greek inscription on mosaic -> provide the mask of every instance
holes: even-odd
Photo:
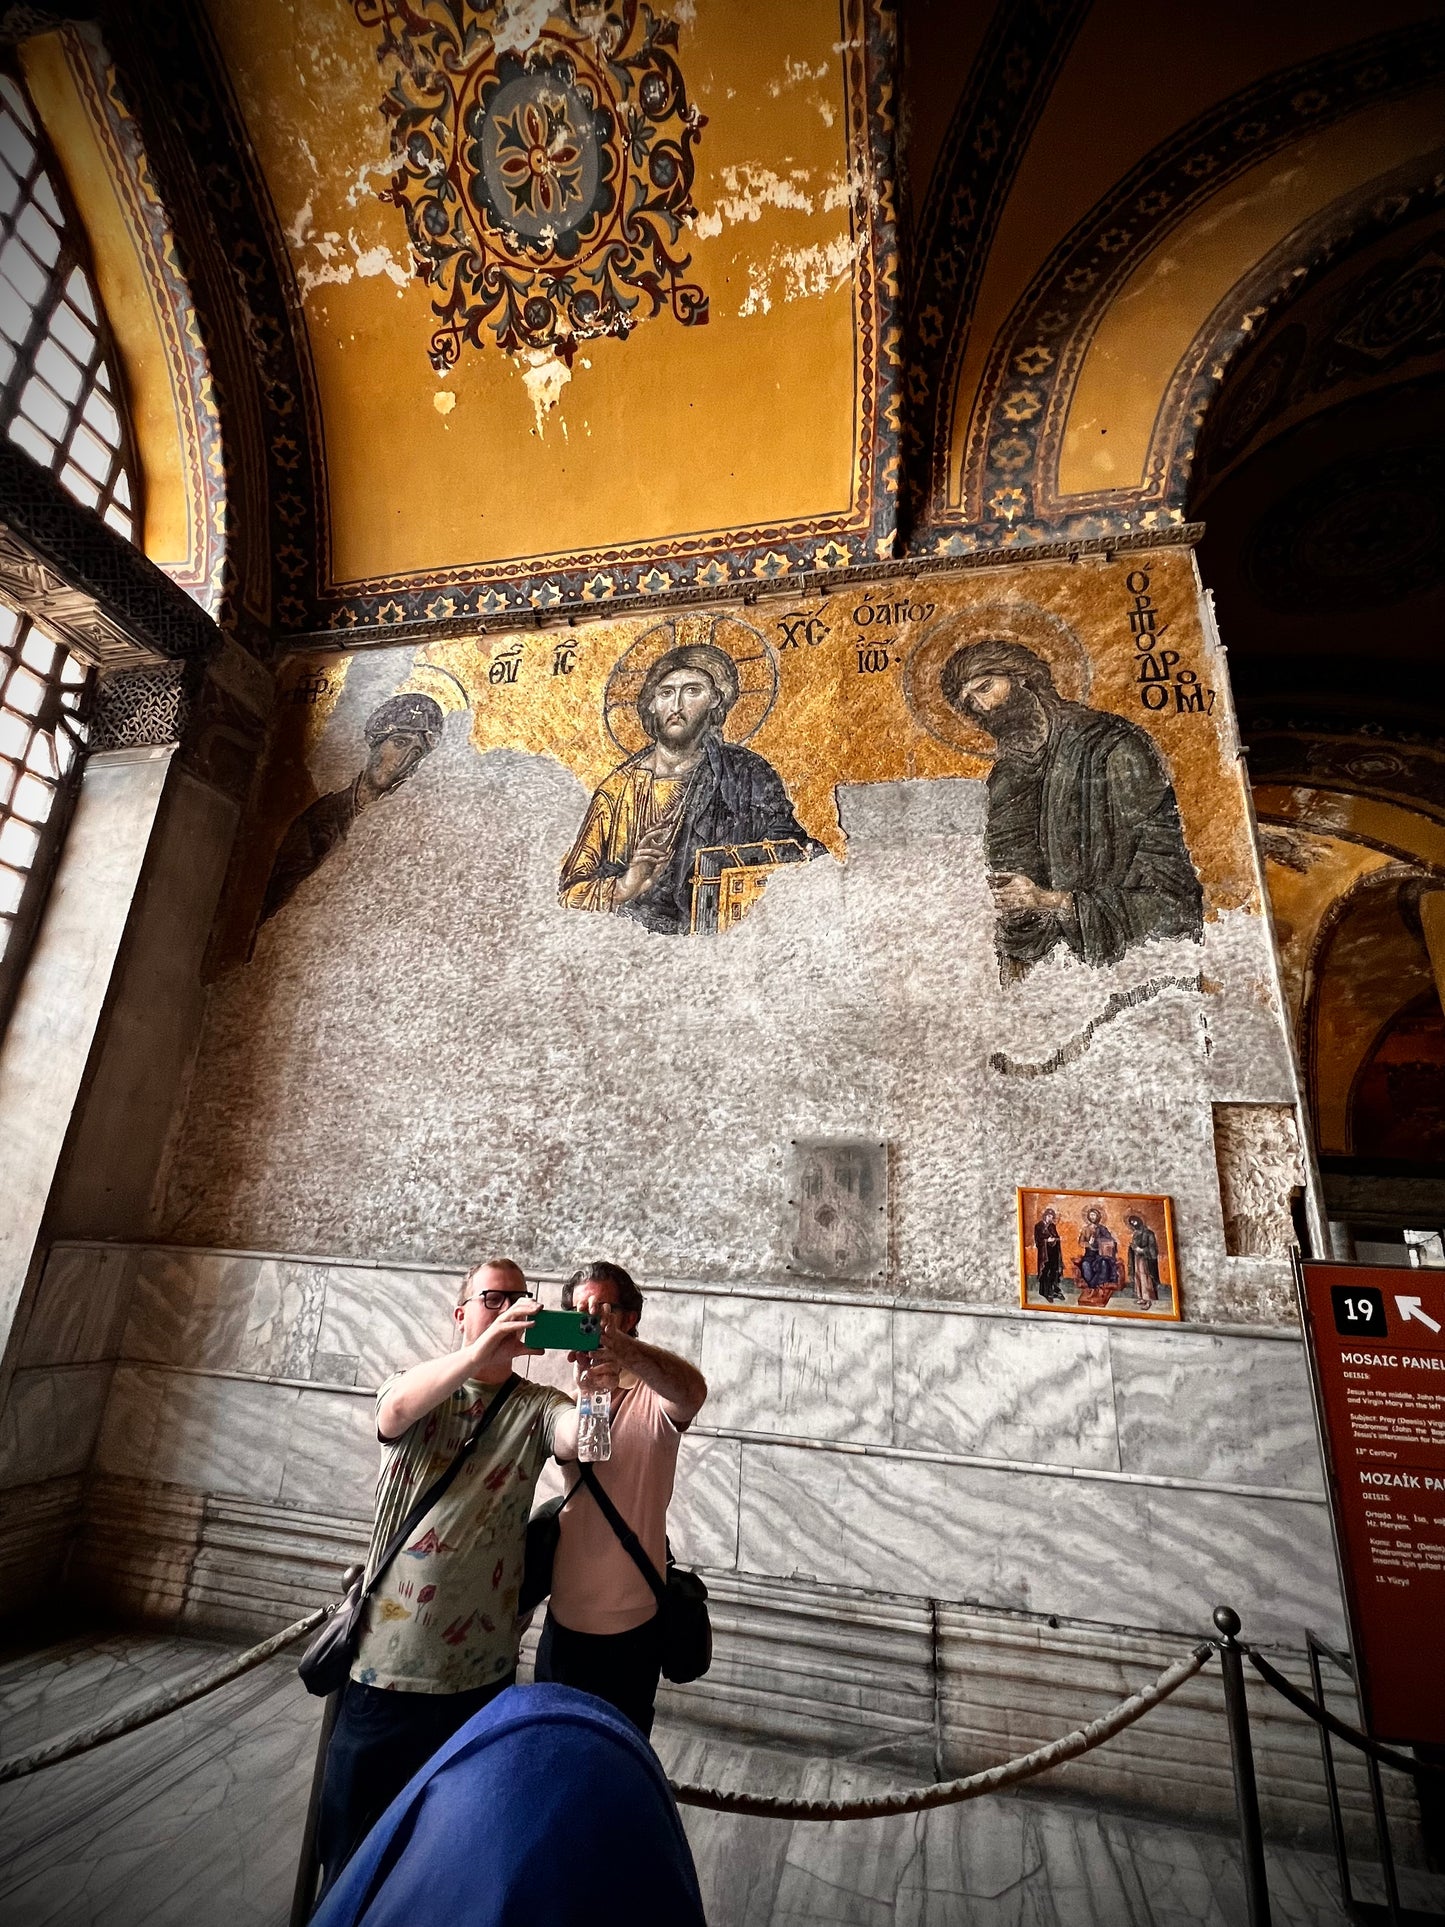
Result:
[[[1125,585],[1130,597],[1128,621],[1136,652],[1135,677],[1142,706],[1152,713],[1211,714],[1215,699],[1215,690],[1201,686],[1197,672],[1181,665],[1181,653],[1164,645],[1163,638],[1170,625],[1159,620],[1158,610],[1150,591],[1149,571],[1142,569],[1129,572]]]

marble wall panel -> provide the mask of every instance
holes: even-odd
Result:
[[[121,1364],[115,1368],[96,1445],[93,1469],[97,1474],[144,1479],[151,1456],[169,1374],[159,1368]]]
[[[156,1480],[200,1491],[227,1493],[274,1500],[279,1496],[287,1462],[289,1435],[301,1392],[291,1387],[159,1370],[131,1370],[121,1367],[103,1430],[95,1464],[101,1473]]]
[[[1298,1639],[1303,1624],[1338,1624],[1333,1580],[1318,1550],[1328,1524],[1323,1509],[1295,1501],[1255,1501],[1117,1482],[800,1451],[770,1446],[743,1447],[739,1565],[742,1570],[1119,1624],[1203,1630],[1224,1586],[1253,1634],[1262,1639]]]
[[[26,1331],[20,1361],[22,1366],[96,1361],[115,1357],[128,1314],[130,1294],[137,1262],[137,1252],[127,1247],[57,1245],[49,1256]]]
[[[1228,1603],[1241,1615],[1245,1638],[1302,1645],[1306,1627],[1335,1642],[1345,1643],[1344,1617],[1327,1507],[1305,1501],[1246,1499],[1236,1495],[1143,1486],[1143,1525],[1150,1567],[1165,1578],[1173,1619],[1132,1608],[1117,1614],[1125,1623],[1207,1625],[1214,1606]],[[1150,1605],[1149,1595],[1139,1595],[1138,1608]]]
[[[644,1283],[644,1310],[637,1334],[646,1342],[682,1356],[701,1369],[704,1319],[706,1308],[720,1301],[702,1292],[648,1291]]]
[[[297,1261],[264,1261],[255,1272],[240,1339],[230,1368],[259,1374],[300,1379],[310,1377],[321,1322],[326,1273],[322,1267]]]
[[[700,1364],[710,1386],[705,1418],[710,1426],[862,1442],[888,1443],[892,1431],[891,1312],[885,1308],[718,1295],[707,1299]]]
[[[372,1515],[381,1453],[375,1431],[372,1399],[318,1390],[298,1394],[287,1440],[279,1497],[281,1504],[335,1516],[368,1518]]]
[[[740,1446],[737,1441],[685,1434],[679,1454],[673,1500],[669,1513],[668,1531],[675,1556],[684,1564],[697,1564],[716,1570],[731,1570],[737,1566],[740,1498]]]
[[[1280,1340],[1258,1341],[1177,1330],[1129,1328],[1109,1328],[1122,1469],[1152,1474],[1294,1488],[1315,1494],[1324,1490],[1304,1346]]]
[[[234,1369],[243,1348],[253,1295],[261,1268],[275,1261],[225,1253],[151,1247],[142,1248],[124,1341],[124,1356],[132,1360],[181,1366]]]
[[[356,1384],[374,1387],[396,1371],[450,1349],[453,1332],[452,1316],[461,1274],[363,1267],[328,1266],[316,1349],[319,1354],[332,1353],[356,1357]]]
[[[0,1488],[76,1474],[88,1466],[104,1412],[112,1367],[108,1362],[68,1367],[23,1369],[16,1372],[0,1423]]]
[[[1107,1331],[1093,1324],[953,1316],[900,1310],[894,1317],[894,1444],[913,1448],[1113,1470],[1120,1468]]]

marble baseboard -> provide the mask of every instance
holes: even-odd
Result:
[[[79,1476],[53,1478],[0,1490],[0,1619],[34,1612],[45,1607],[59,1589],[70,1542],[82,1512],[84,1483]]]
[[[885,1766],[912,1784],[958,1774],[1022,1753],[1098,1715],[1157,1674],[1190,1641],[1126,1625],[1089,1625],[943,1605],[922,1596],[755,1577],[705,1566],[715,1635],[715,1662],[707,1677],[686,1687],[664,1686],[660,1705],[666,1717],[691,1729],[829,1759]],[[278,1630],[335,1592],[341,1570],[365,1549],[366,1521],[111,1478],[94,1481],[70,1560],[73,1593],[109,1615],[248,1640]],[[1234,1797],[1218,1677],[1211,1671],[1108,1747],[1059,1771],[1057,1791],[1149,1813],[1228,1824]],[[1268,1824],[1276,1838],[1319,1844],[1325,1837],[1327,1814],[1315,1736],[1292,1712],[1251,1681],[1254,1740]],[[1345,1800],[1362,1841],[1368,1800],[1363,1774],[1344,1762]],[[1390,1793],[1408,1833],[1412,1811],[1394,1786]],[[1275,1654],[1294,1677],[1305,1678],[1300,1656]]]
[[[89,1483],[68,1566],[68,1588],[79,1601],[122,1620],[226,1634],[266,1637],[338,1594],[343,1569],[364,1556],[370,1528],[369,1517],[346,1518],[133,1479],[96,1475]]]

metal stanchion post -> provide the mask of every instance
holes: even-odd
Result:
[[[327,1696],[324,1707],[288,1927],[305,1927],[316,1905],[319,1868],[316,1849],[322,1791],[329,1744],[343,1695],[340,1690]],[[343,1596],[362,1571],[362,1567],[347,1567],[342,1577]]]
[[[317,1901],[317,1877],[319,1872],[316,1845],[319,1822],[321,1794],[329,1744],[342,1696],[339,1690],[325,1700],[288,1927],[306,1927]]]
[[[1258,1794],[1252,1750],[1243,1667],[1243,1650],[1236,1640],[1241,1628],[1240,1618],[1230,1607],[1220,1606],[1213,1612],[1213,1621],[1220,1635],[1218,1646],[1222,1666],[1247,1903],[1249,1927],[1272,1927]]]

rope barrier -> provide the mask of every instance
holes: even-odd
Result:
[[[1309,1718],[1326,1729],[1335,1737],[1382,1763],[1409,1774],[1445,1774],[1445,1766],[1405,1756],[1383,1745],[1337,1718],[1282,1675],[1257,1652],[1250,1650],[1248,1656],[1255,1669],[1274,1690]]]
[[[263,1642],[158,1696],[141,1708],[116,1714],[110,1719],[69,1736],[64,1736],[29,1753],[0,1761],[0,1785],[88,1751],[108,1741],[144,1727],[250,1671],[314,1629],[327,1617],[330,1607],[317,1610]]]
[[[1194,1677],[1215,1653],[1214,1644],[1205,1641],[1165,1670],[1152,1685],[1133,1695],[1087,1725],[1018,1758],[960,1779],[858,1800],[814,1801],[779,1799],[682,1783],[669,1783],[680,1803],[718,1811],[770,1818],[819,1822],[886,1817],[927,1810],[995,1793],[1095,1749],[1145,1715]]]

